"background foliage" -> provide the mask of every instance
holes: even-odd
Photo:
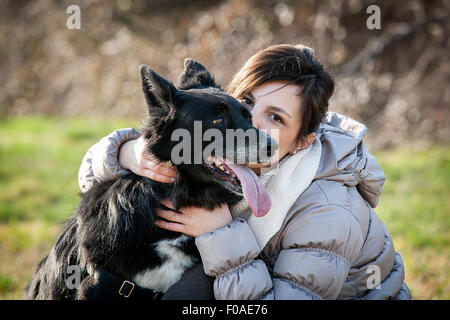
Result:
[[[384,168],[387,180],[377,212],[390,230],[397,250],[402,254],[406,265],[406,280],[416,299],[449,299],[450,221],[447,197],[450,191],[449,58],[449,2],[444,0],[379,1],[347,0],[262,1],[216,0],[187,1],[177,0],[55,1],[7,0],[0,3],[0,298],[22,298],[21,290],[30,277],[35,267],[51,246],[64,221],[71,215],[78,202],[77,172],[82,158],[88,147],[113,130],[122,127],[137,127],[145,115],[137,66],[143,62],[175,82],[182,69],[184,58],[190,56],[202,62],[224,86],[252,54],[274,43],[303,43],[313,46],[317,54],[335,76],[337,87],[329,109],[351,116],[369,127],[366,142]],[[366,26],[367,6],[377,4],[381,10],[381,30],[369,30]],[[75,3],[81,8],[81,30],[68,30],[66,7]]]

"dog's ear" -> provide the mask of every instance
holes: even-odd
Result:
[[[184,71],[180,76],[178,88],[184,90],[195,88],[201,88],[210,87],[221,88],[215,83],[214,79],[207,69],[201,64],[191,58],[186,58],[184,62]]]
[[[143,90],[146,101],[148,105],[149,115],[156,113],[160,117],[166,117],[174,114],[175,108],[175,99],[177,92],[177,90],[173,84],[162,77],[145,65],[140,65],[139,69],[142,81]]]

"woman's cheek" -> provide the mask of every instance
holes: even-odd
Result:
[[[278,130],[278,135],[274,135],[273,137],[275,141],[276,140],[278,144],[278,156],[279,160],[280,160],[288,154],[290,150],[289,149],[289,145],[290,145],[289,141],[286,141],[288,137],[286,137],[285,132],[284,134],[283,130]],[[274,137],[277,136],[279,137]]]

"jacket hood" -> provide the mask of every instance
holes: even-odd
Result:
[[[384,173],[374,157],[369,152],[362,140],[367,130],[366,126],[359,122],[343,115],[333,112],[328,112],[318,130],[317,134],[322,144],[322,152],[319,167],[316,174],[315,179],[323,179],[331,181],[337,181],[349,186],[356,186],[360,194],[369,204],[373,208],[377,205],[381,194],[385,179]]]

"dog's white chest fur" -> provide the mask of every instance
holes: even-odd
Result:
[[[139,286],[151,289],[164,294],[170,287],[179,280],[185,271],[196,263],[196,259],[184,253],[180,247],[180,244],[189,240],[189,237],[185,235],[181,235],[180,237],[169,240],[161,240],[155,244],[157,253],[165,260],[161,265],[155,268],[149,269],[137,274],[134,278],[134,282]]]

